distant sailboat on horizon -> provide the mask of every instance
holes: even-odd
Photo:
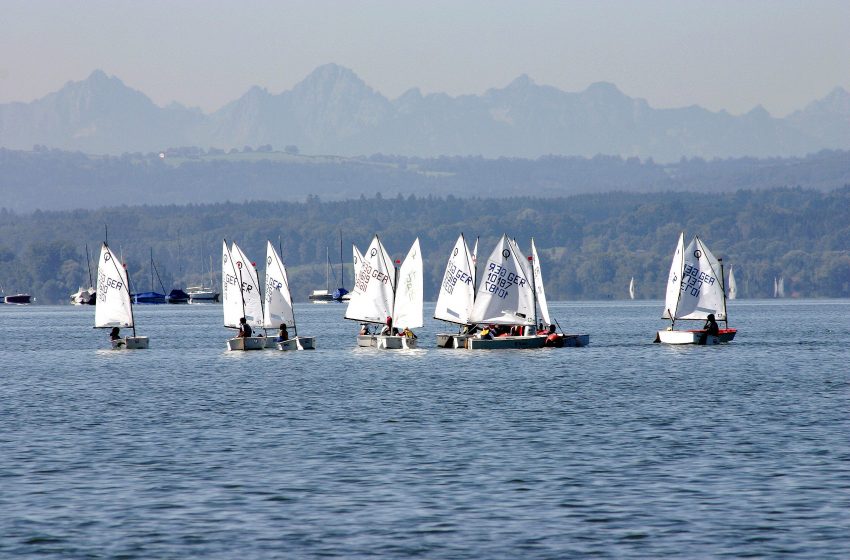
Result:
[[[629,296],[631,300],[635,300],[635,284],[634,277],[631,277],[629,285]]]

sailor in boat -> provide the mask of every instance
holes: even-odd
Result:
[[[121,340],[120,331],[119,327],[116,326],[111,329],[110,334],[110,339],[116,347],[123,345],[123,341]]]
[[[492,339],[494,335],[493,333],[494,325],[490,325],[482,328],[478,334],[478,338],[483,339]]]
[[[285,342],[289,340],[289,336],[286,324],[281,322],[279,329],[278,338],[277,336],[276,342]]]
[[[418,338],[415,334],[409,327],[405,327],[401,334],[403,336],[404,336],[409,339],[416,339]]]
[[[237,335],[238,338],[248,338],[252,336],[252,328],[248,325],[245,317],[241,317],[239,322],[240,324],[239,328],[239,332]]]
[[[700,339],[699,344],[705,345],[709,336],[713,336],[715,337],[719,336],[719,327],[715,319],[714,314],[709,314],[703,328],[704,331]]]
[[[544,343],[544,346],[549,347],[563,347],[564,343],[564,337],[556,332],[556,327],[554,324],[550,324],[548,330],[544,332],[547,337]]]
[[[386,321],[386,325],[384,326],[380,332],[380,335],[385,336],[398,336],[399,334],[398,329],[393,327],[392,317],[387,317]]]
[[[372,335],[371,330],[368,323],[362,323],[361,322],[360,327],[359,335]]]

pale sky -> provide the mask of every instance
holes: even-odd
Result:
[[[425,0],[3,0],[0,4],[0,102],[35,100],[100,68],[164,106],[174,101],[210,112],[235,99],[257,84],[275,94],[293,87],[319,65],[331,62],[350,68],[369,85],[391,99],[416,86],[425,93],[480,94],[492,87],[503,87],[523,73],[537,83],[578,92],[599,81],[612,82],[627,95],[646,99],[655,108],[695,105],[740,115],[761,103],[773,116],[784,116],[840,86],[850,92],[850,0],[575,1]]]

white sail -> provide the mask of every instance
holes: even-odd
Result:
[[[97,279],[97,304],[95,310],[95,327],[134,327],[134,322],[127,273],[122,263],[115,258],[107,244],[103,243],[98,266]]]
[[[285,267],[277,252],[271,242],[267,240],[264,319],[263,324],[264,328],[278,328],[282,323],[291,328],[295,326],[293,309],[287,275]]]
[[[402,264],[399,270],[399,274],[395,289],[393,312],[393,325],[400,330],[407,328],[419,328],[423,326],[423,307],[424,299],[423,264],[420,247],[419,239],[416,238]]]
[[[241,286],[244,314],[246,321],[250,326],[262,328],[263,324],[263,320],[262,297],[260,293],[258,276],[257,272],[252,263],[237,244],[233,242],[231,248],[231,254],[237,277]]]
[[[784,277],[780,276],[778,281],[777,288],[777,297],[782,298],[786,297],[785,296],[784,281]]]
[[[479,237],[477,237],[472,251],[473,277],[473,285],[475,290],[477,291],[478,285],[478,271],[477,263],[478,259]]]
[[[221,296],[225,327],[239,328],[239,319],[244,316],[244,310],[239,275],[227,244],[224,239],[222,253],[222,294]]]
[[[737,297],[737,285],[732,267],[730,266],[728,281],[728,300],[735,300]]]
[[[484,323],[524,325],[532,325],[534,320],[534,297],[531,280],[528,276],[526,266],[523,262],[524,256],[515,249],[515,245],[504,234],[484,264],[479,270],[480,283],[477,291],[476,300],[469,321],[475,323]]]
[[[540,308],[543,321],[547,325],[552,324],[549,313],[548,306],[545,294],[542,276],[542,270],[533,237],[531,241],[532,255],[532,264],[534,284],[537,298],[537,302]]]
[[[434,318],[463,325],[469,323],[469,318],[474,302],[475,291],[474,276],[474,262],[464,238],[463,234],[461,234],[450,254],[446,267],[435,309]]]
[[[725,299],[719,262],[701,240],[696,235],[684,251],[682,275],[679,302],[674,319],[705,319],[709,314],[713,314],[717,320],[726,320]]]
[[[662,318],[668,319],[672,319],[677,316],[676,312],[682,288],[682,277],[684,253],[684,233],[681,231],[673,257],[668,277],[665,301],[665,305]]]
[[[629,294],[631,300],[635,299],[635,285],[634,278],[633,276],[630,280],[629,287]]]
[[[359,250],[356,245],[352,245],[353,251],[353,275],[356,281],[357,277],[358,278],[361,265],[364,259],[363,255]]]
[[[359,268],[355,265],[357,273],[351,294],[351,298],[345,314],[345,319],[384,324],[387,318],[392,316],[395,271],[391,261],[377,235],[376,235],[364,255]]]

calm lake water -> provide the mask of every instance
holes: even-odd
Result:
[[[850,300],[762,301],[730,302],[731,325],[740,328],[736,341],[720,347],[666,347],[650,343],[661,322],[661,302],[553,303],[554,314],[569,331],[590,333],[590,348],[467,352],[434,348],[434,334],[445,327],[434,320],[419,330],[422,349],[394,352],[355,348],[356,324],[343,320],[343,305],[301,305],[296,308],[301,334],[317,336],[317,351],[228,353],[220,306],[136,306],[138,333],[152,338],[149,351],[108,351],[107,331],[92,329],[94,308],[63,306],[0,306],[0,558],[456,558],[460,559],[788,557],[822,559],[850,558]]]

